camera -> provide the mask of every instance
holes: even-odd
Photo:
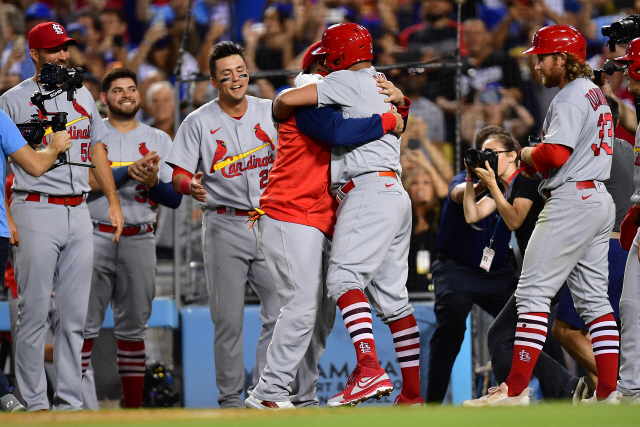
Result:
[[[629,15],[629,16],[613,23],[608,26],[603,26],[601,30],[602,35],[609,38],[608,45],[611,52],[615,52],[615,44],[626,44],[635,38],[640,37],[640,15]]]
[[[488,149],[483,151],[473,148],[469,148],[465,154],[464,158],[464,162],[469,168],[473,168],[480,167],[485,168],[485,162],[488,161],[491,168],[493,169],[494,173],[497,171],[498,165],[498,154],[493,151]],[[472,171],[472,176],[476,179],[478,178],[476,174]]]
[[[83,72],[82,68],[74,68],[68,69],[53,63],[44,63],[40,73],[38,76],[38,83],[40,83],[46,91],[54,91],[62,85],[66,84],[69,88],[78,89],[82,86],[83,76]]]

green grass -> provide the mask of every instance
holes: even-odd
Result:
[[[613,427],[640,426],[640,406],[607,406],[603,405],[585,406],[572,406],[568,404],[542,404],[529,407],[489,408],[432,407],[420,408],[362,408],[316,409],[280,411],[230,410],[190,410],[184,409],[63,413],[12,414],[0,415],[0,427],[10,427],[45,426],[49,427],[64,426],[117,427],[142,426],[166,427],[173,426],[198,427],[202,426],[293,427],[344,427],[348,426],[377,427],[433,427],[437,426],[450,427],[546,427],[568,427],[609,426]]]

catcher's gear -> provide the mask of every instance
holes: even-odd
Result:
[[[627,45],[625,55],[614,59],[627,65],[627,72],[629,76],[635,80],[640,80],[640,38],[636,38]]]
[[[586,50],[587,42],[580,32],[573,27],[568,25],[550,25],[537,30],[533,38],[533,46],[522,53],[529,55],[536,54],[565,53],[570,55],[581,64],[585,63],[586,59]]]
[[[361,25],[353,23],[343,23],[334,25],[328,28],[323,34],[320,47],[313,52],[313,55],[327,55],[325,62],[326,66],[333,71],[337,71],[346,69],[356,63],[364,61],[369,61],[373,59],[373,43],[371,35],[366,28]]]
[[[629,251],[631,247],[639,227],[638,220],[640,209],[634,205],[629,210],[625,218],[621,224],[620,229],[620,245],[624,250]]]

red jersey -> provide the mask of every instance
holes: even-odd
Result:
[[[260,207],[270,217],[280,221],[295,223],[314,227],[326,234],[332,236],[336,219],[335,213],[338,206],[337,202],[330,192],[330,171],[331,147],[315,139],[303,134],[297,127],[294,114],[289,119],[279,124],[278,135],[278,147],[275,162],[270,172],[267,186],[260,199]]]

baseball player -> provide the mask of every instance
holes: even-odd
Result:
[[[640,345],[640,318],[638,314],[640,310],[640,254],[639,249],[640,232],[638,228],[640,207],[640,126],[638,126],[635,112],[623,103],[619,101],[620,111],[620,123],[629,133],[635,128],[634,169],[634,180],[635,190],[630,200],[634,204],[630,209],[620,227],[620,247],[629,250],[624,276],[622,292],[620,300],[621,344],[619,381],[617,385],[617,389],[623,402],[640,403],[640,361],[638,357]],[[630,93],[634,95],[640,95],[640,38],[636,38],[627,45],[625,55],[615,60],[626,64],[625,74],[628,78],[628,88]],[[606,83],[601,87],[605,93],[613,96],[610,85]]]
[[[280,303],[257,242],[255,229],[247,230],[246,222],[250,210],[259,203],[259,198],[267,184],[270,170],[275,160],[277,135],[271,119],[271,101],[245,95],[249,81],[247,68],[242,49],[231,43],[220,43],[213,48],[209,61],[211,83],[219,92],[220,97],[204,105],[189,115],[180,127],[166,162],[174,168],[173,183],[175,190],[182,194],[190,195],[200,202],[204,212],[202,233],[205,274],[212,320],[215,326],[214,351],[217,386],[220,390],[219,401],[221,407],[245,407],[240,397],[244,387],[244,370],[242,332],[245,286],[247,280],[261,300],[260,318],[263,322],[252,380],[255,385],[266,363],[266,352],[280,308]]]
[[[114,312],[114,330],[117,341],[118,370],[121,378],[125,408],[141,407],[145,367],[145,352],[146,324],[151,314],[152,301],[155,294],[155,271],[156,261],[155,242],[153,232],[159,203],[173,209],[180,205],[182,197],[175,192],[171,183],[172,169],[163,161],[171,147],[171,140],[168,134],[138,122],[135,117],[140,107],[140,94],[137,87],[137,75],[129,69],[116,68],[103,76],[101,98],[107,107],[107,117],[104,121],[110,133],[103,141],[112,169],[122,206],[125,222],[120,241],[114,245],[109,238],[114,231],[106,214],[108,202],[102,193],[90,196],[88,205],[94,227],[93,235],[94,253],[92,284],[82,352],[83,374],[89,365],[94,338],[98,337],[110,301]]]
[[[559,87],[560,91],[552,101],[543,124],[543,142],[535,148],[528,147],[520,150],[520,159],[530,175],[536,170],[542,173],[544,179],[540,188],[547,201],[542,211],[525,252],[521,276],[515,293],[519,317],[516,332],[511,370],[506,382],[492,389],[479,400],[486,405],[525,405],[529,403],[530,390],[528,386],[532,371],[546,339],[550,301],[566,280],[571,291],[576,309],[589,327],[598,375],[598,386],[590,403],[598,400],[617,401],[616,385],[619,339],[618,332],[607,294],[608,248],[615,217],[615,206],[603,183],[609,177],[612,157],[614,123],[604,93],[590,81],[591,70],[586,61],[586,40],[576,29],[566,25],[551,25],[540,29],[534,35],[533,46],[523,53],[538,55],[536,69],[542,76],[545,87]]]
[[[409,196],[398,181],[401,170],[399,159],[399,138],[389,133],[381,138],[359,147],[340,147],[332,150],[331,175],[331,189],[341,203],[338,209],[327,279],[328,294],[338,304],[356,351],[358,363],[349,380],[345,390],[327,401],[329,406],[353,405],[371,398],[390,394],[394,390],[391,381],[378,362],[372,331],[370,301],[383,321],[390,326],[403,377],[403,389],[396,401],[397,404],[421,404],[419,385],[419,332],[405,286],[408,272],[407,260],[412,219]],[[377,87],[378,80],[387,80],[371,66],[373,45],[369,32],[361,25],[348,23],[331,26],[323,34],[321,47],[315,53],[327,55],[325,65],[334,72],[318,82],[280,94],[274,102],[274,114],[278,116],[294,107],[339,105],[345,118],[361,118],[387,112],[396,100],[386,96],[391,90]],[[409,102],[405,97],[397,100],[400,109],[408,110]]]
[[[262,409],[293,408],[292,385],[297,378],[298,398],[308,396],[316,405],[315,384],[318,378],[317,363],[324,350],[327,337],[331,331],[335,320],[335,304],[327,298],[324,283],[327,265],[323,261],[330,248],[329,238],[333,233],[337,203],[330,191],[330,170],[331,146],[355,146],[381,137],[388,131],[402,131],[404,124],[402,117],[395,110],[367,118],[343,119],[340,109],[329,107],[318,109],[309,107],[297,110],[295,114],[280,121],[278,129],[279,150],[267,186],[260,200],[260,220],[258,224],[258,241],[282,304],[282,308],[267,353],[267,364],[257,385],[246,400],[247,407]],[[310,67],[319,60],[313,53],[321,44],[317,42],[309,48],[303,59],[303,73],[295,79],[296,87],[322,79],[326,72],[310,73]],[[301,180],[298,173],[305,170],[305,177]]]
[[[81,351],[89,296],[93,257],[92,227],[88,209],[84,201],[84,194],[90,191],[88,167],[64,165],[46,173],[39,178],[33,178],[19,163],[14,169],[15,175],[11,211],[20,239],[20,245],[16,247],[14,265],[18,286],[19,310],[16,343],[16,375],[21,392],[29,411],[49,409],[43,359],[45,326],[52,292],[53,290],[58,320],[54,345],[56,374],[53,408],[59,410],[80,410],[82,404],[81,391]],[[78,90],[70,103],[64,95],[45,101],[46,110],[67,112],[68,121],[80,119],[68,128],[72,145],[66,157],[72,162],[96,165],[93,173],[109,202],[108,215],[109,221],[116,229],[113,242],[118,240],[124,222],[113,178],[101,140],[108,134],[89,91],[83,87]],[[36,69],[36,76],[23,82],[0,97],[0,106],[15,123],[25,122],[39,111],[30,102],[31,94],[41,89],[35,80],[44,63],[52,62],[65,67],[69,60],[68,45],[78,43],[69,37],[59,23],[47,22],[34,27],[29,34],[30,54]],[[54,289],[53,280],[57,271],[58,282]]]

